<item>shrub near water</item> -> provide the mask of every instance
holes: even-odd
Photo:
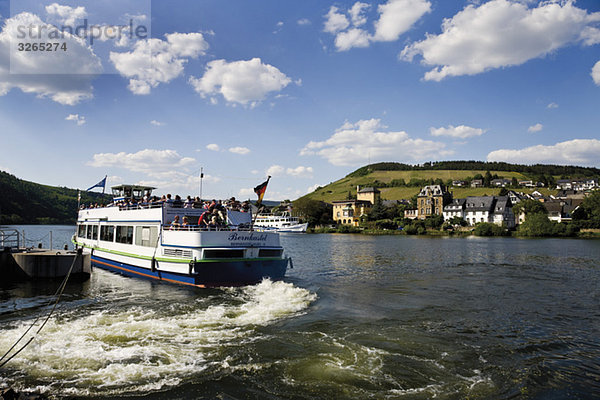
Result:
[[[478,236],[505,236],[509,234],[507,230],[503,227],[492,223],[481,222],[476,225],[474,229],[474,234]]]
[[[568,236],[575,236],[579,230],[574,224],[566,224],[554,222],[549,220],[546,215],[542,213],[535,214],[528,215],[526,219],[519,227],[517,232],[518,236],[533,237]]]

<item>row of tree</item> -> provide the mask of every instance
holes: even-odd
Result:
[[[450,170],[495,171],[518,172],[530,177],[547,175],[554,176],[560,176],[565,178],[574,177],[600,177],[600,169],[591,167],[587,167],[556,165],[548,165],[542,164],[528,165],[514,164],[502,162],[492,162],[472,161],[450,161],[428,162],[418,165],[414,165],[392,162],[385,162],[372,164],[362,167],[346,176],[353,177],[365,176],[374,171],[408,171],[431,170]]]

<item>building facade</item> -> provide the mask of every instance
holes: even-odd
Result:
[[[359,226],[360,218],[370,212],[372,208],[371,202],[362,200],[348,200],[346,201],[333,201],[333,220],[338,224],[355,226]]]
[[[428,217],[439,215],[443,215],[444,206],[452,202],[452,196],[443,185],[430,185],[422,188],[417,197],[417,214],[419,219],[424,219]]]

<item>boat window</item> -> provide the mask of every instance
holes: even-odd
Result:
[[[93,240],[97,240],[98,238],[98,225],[93,225],[90,227],[92,231],[92,238]],[[89,228],[88,231],[89,233]]]
[[[129,244],[133,244],[133,226],[117,226],[116,229],[116,241],[119,243]]]
[[[155,247],[157,243],[158,235],[158,227],[140,226],[136,226],[135,244],[139,246]]]
[[[100,240],[104,241],[113,242],[114,240],[114,225],[102,225],[100,229]]]
[[[239,258],[243,258],[244,250],[240,249],[214,250],[210,249],[204,249],[204,258]]]
[[[260,249],[259,252],[259,257],[280,257],[281,255],[282,250],[278,249]]]
[[[78,233],[78,237],[83,238],[87,237],[86,236],[86,225],[82,224],[79,225]]]
[[[92,239],[93,227],[92,225],[88,225],[87,229],[87,233],[86,238],[88,239]]]

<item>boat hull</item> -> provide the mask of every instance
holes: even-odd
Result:
[[[274,280],[280,280],[284,278],[289,259],[263,259],[227,260],[191,262],[189,268],[190,273],[186,274],[161,270],[158,262],[154,271],[150,268],[138,266],[93,255],[91,260],[92,266],[104,269],[127,276],[143,278],[181,284],[190,286],[201,287],[240,286],[257,283],[266,278]]]

